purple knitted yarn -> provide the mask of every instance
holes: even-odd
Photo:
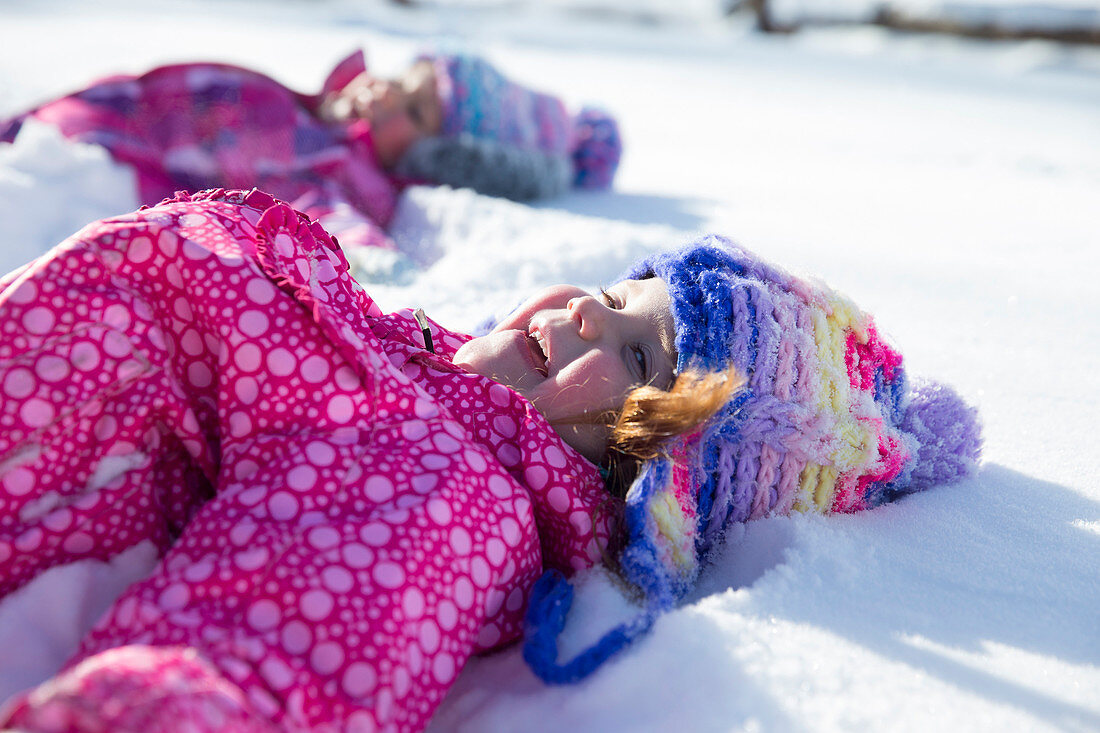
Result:
[[[915,437],[917,444],[910,459],[912,467],[907,466],[908,482],[905,493],[916,491],[972,473],[977,467],[982,445],[980,425],[976,408],[967,405],[951,387],[937,382],[926,382],[917,385],[913,390],[907,403],[899,426],[904,433]]]
[[[592,107],[586,107],[574,118],[574,149],[572,155],[575,174],[573,185],[578,188],[589,189],[605,189],[610,188],[620,161],[622,150],[622,142],[615,119],[603,110]]]

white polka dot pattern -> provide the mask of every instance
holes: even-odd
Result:
[[[225,680],[212,665],[192,650],[181,647],[161,647],[127,646],[106,651],[66,671],[53,680],[48,695],[22,699],[9,710],[6,726],[41,733],[141,731],[145,733],[169,733],[182,730],[229,731],[236,733],[275,733],[279,729],[267,721],[257,706],[248,700],[241,689]],[[109,699],[113,704],[103,705]]]
[[[450,359],[466,337],[432,326],[438,354],[425,352],[419,327],[407,311],[384,316],[348,274],[345,259],[319,227],[263,193],[216,192],[181,198],[125,217],[91,225],[42,260],[0,284],[0,596],[52,565],[85,557],[106,558],[149,538],[165,553],[157,572],[125,593],[86,639],[79,657],[89,661],[66,671],[66,700],[95,698],[105,689],[127,689],[130,696],[197,694],[186,685],[156,692],[161,676],[145,674],[116,685],[127,665],[171,670],[176,658],[180,675],[212,675],[226,689],[240,690],[239,708],[287,730],[416,730],[422,728],[471,653],[513,641],[519,634],[528,590],[545,565],[570,570],[596,562],[612,509],[593,468],[559,440],[548,424],[516,392],[452,366]],[[220,729],[180,699],[197,731]],[[128,649],[109,669],[94,660]]]

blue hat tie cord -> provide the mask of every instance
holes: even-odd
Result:
[[[547,570],[534,585],[525,621],[525,638],[523,657],[530,668],[545,682],[551,684],[566,684],[585,679],[608,659],[629,645],[637,637],[649,630],[658,614],[650,610],[610,630],[595,644],[565,663],[558,663],[557,639],[563,629],[572,604],[574,591],[572,585],[558,570]]]

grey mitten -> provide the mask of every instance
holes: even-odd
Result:
[[[470,188],[482,194],[506,198],[517,201],[527,201],[557,196],[568,190],[573,177],[572,163],[568,155],[555,155],[464,134],[457,137],[434,137],[420,140],[411,147],[397,164],[395,172],[402,177],[460,188]]]

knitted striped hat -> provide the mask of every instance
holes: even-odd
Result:
[[[730,523],[793,512],[855,512],[970,473],[977,467],[981,442],[977,414],[951,388],[935,383],[909,385],[900,354],[882,339],[871,317],[828,287],[797,279],[720,237],[710,236],[679,250],[652,256],[635,265],[622,279],[660,278],[667,283],[676,327],[677,369],[722,370],[733,364],[747,382],[718,413],[695,433],[676,439],[663,455],[644,464],[626,495],[624,514],[626,543],[618,558],[623,576],[644,593],[646,608],[636,619],[617,628],[572,661],[558,664],[556,644],[573,591],[563,576],[547,572],[536,585],[528,612],[525,657],[533,670],[549,683],[581,680],[642,632],[691,589],[703,564]]]
[[[563,182],[574,187],[602,189],[610,187],[621,156],[622,145],[616,122],[610,115],[596,108],[587,107],[575,116],[570,114],[561,100],[553,96],[531,90],[508,79],[486,60],[477,56],[460,54],[435,54],[420,57],[431,62],[435,72],[437,91],[443,107],[441,140],[414,149],[420,171],[433,182],[441,179],[431,170],[425,170],[439,154],[447,157],[446,165],[451,165],[456,157],[469,158],[449,150],[455,146],[477,148],[483,156],[494,156],[493,164],[486,167],[483,176],[501,168],[501,162],[524,155],[535,158],[537,165],[525,162],[523,177],[546,170],[548,176],[558,176],[558,169],[542,160],[547,157],[568,162]],[[495,151],[483,152],[487,144],[506,147],[510,155],[504,156]],[[508,185],[493,181],[489,185],[509,191]],[[541,185],[537,190],[550,190],[549,185]],[[524,195],[508,196],[522,200]]]

